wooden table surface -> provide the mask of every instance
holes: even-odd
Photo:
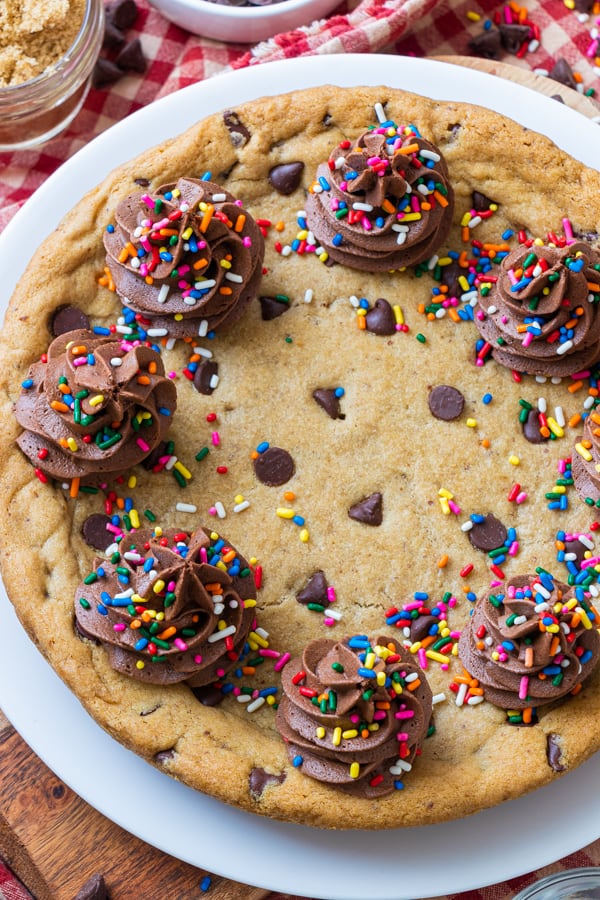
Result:
[[[21,738],[0,711],[0,853],[38,900],[71,900],[90,877],[96,873],[104,874],[112,900],[129,900],[134,897],[168,900],[196,900],[202,895],[200,885],[207,872],[177,860],[153,848],[112,823],[82,800],[45,766]],[[600,108],[595,102],[556,82],[506,63],[457,56],[440,58],[447,62],[474,68],[523,84],[549,96],[560,95],[565,103],[588,117],[597,117]],[[213,877],[209,895],[212,900],[266,900],[275,896],[268,891]]]

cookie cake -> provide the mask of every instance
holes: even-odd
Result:
[[[599,748],[598,591],[598,373],[600,369],[600,174],[571,158],[546,138],[475,105],[434,101],[398,89],[321,87],[253,101],[211,116],[117,169],[80,201],[34,255],[10,302],[0,342],[2,429],[0,560],[6,590],[29,636],[94,719],[120,742],[163,771],[200,791],[259,814],[329,828],[390,828],[457,819],[539,787],[582,763]]]

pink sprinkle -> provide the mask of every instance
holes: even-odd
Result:
[[[517,496],[515,499],[517,504],[521,504],[522,503],[527,499],[528,495],[526,492],[522,491],[517,494]]]
[[[523,676],[520,680],[519,694],[518,695],[520,700],[525,700],[527,696],[529,679],[527,676]]]
[[[386,714],[385,710],[378,710],[373,714],[373,719],[376,721],[380,721],[385,719],[387,714]]]
[[[508,551],[508,555],[512,557],[516,555],[517,554],[519,549],[519,545],[518,541],[513,541],[510,546]],[[517,497],[517,502],[519,502],[518,499]]]
[[[421,647],[417,652],[418,661],[421,668],[425,670],[428,666],[428,662],[425,649]]]
[[[136,441],[137,445],[145,452],[149,452],[150,448],[148,444],[141,438],[137,438]]]
[[[184,275],[188,272],[190,271],[190,266],[187,264],[183,264],[185,265],[178,266],[178,272],[180,275]]]
[[[175,638],[173,642],[174,644],[179,650],[184,651],[188,649],[188,645],[180,638]]]
[[[327,599],[329,603],[332,603],[336,601],[336,594],[335,589],[332,585],[327,588]]]
[[[77,367],[82,366],[87,364],[87,357],[83,356],[79,357],[78,357],[73,360],[73,365]]]
[[[148,274],[148,266],[144,263],[142,263],[139,268],[139,272],[141,276],[146,277]]]
[[[285,652],[276,662],[273,667],[275,671],[281,671],[291,658],[291,653]]]
[[[116,632],[122,632],[126,630],[126,625],[123,623],[118,623],[114,624],[113,629]]]
[[[177,377],[177,373],[175,371],[171,371],[167,374],[170,379],[174,379]]]
[[[448,602],[448,605],[450,608],[454,608],[455,607],[457,603],[457,599],[455,597],[451,597]]]
[[[207,563],[207,552],[205,547],[201,547],[200,550],[200,558],[202,563]]]
[[[364,215],[361,219],[361,224],[364,230],[366,231],[370,231],[372,230],[372,226],[370,220],[365,216]]]
[[[219,678],[224,677],[225,673],[225,670],[221,668],[217,669],[216,670],[216,674]]]
[[[248,248],[252,246],[252,242],[250,237],[248,236],[244,236],[242,240],[243,245]]]
[[[421,601],[414,601],[412,602],[404,605],[403,607],[403,611],[411,611],[420,608],[422,604]]]
[[[220,442],[220,436],[218,431],[214,431],[211,435],[212,444],[216,447],[217,446],[219,446]]]
[[[456,515],[460,514],[461,510],[459,506],[452,500],[448,500],[448,505],[451,511]]]
[[[110,531],[115,534],[121,536],[123,535],[123,531],[117,526],[111,523],[107,523],[106,528],[109,532]]]
[[[150,195],[149,194],[145,194],[141,196],[141,200],[148,206],[150,206],[154,207],[154,201]]]
[[[477,310],[476,312],[476,316],[478,319],[478,320],[482,321],[485,319],[485,315],[483,311],[481,310]]]
[[[328,627],[332,627],[336,624],[336,620],[332,618],[328,617],[324,617],[324,621],[323,619],[324,624]]]
[[[258,650],[258,655],[263,657],[275,659],[279,659],[281,655],[278,651],[272,649],[266,648],[262,648]]]
[[[209,507],[208,511],[211,516],[215,516],[217,515],[217,511],[215,507],[214,506],[210,506],[212,507]]]
[[[576,242],[573,234],[571,222],[567,217],[562,219],[563,228],[566,239],[567,244],[570,244]]]
[[[402,741],[407,741],[409,737],[408,733],[400,732],[399,731],[396,735],[397,740]]]
[[[402,711],[395,712],[395,718],[401,720],[405,720],[410,719],[414,717],[414,712],[411,710],[406,710]]]
[[[198,665],[202,663],[203,658],[202,655],[198,654],[196,654],[193,659],[194,663]]]
[[[573,381],[577,381],[578,380],[587,378],[590,376],[591,372],[590,370],[585,370],[578,373],[576,373],[570,376]]]
[[[234,696],[240,696],[241,694],[241,688],[237,687],[234,687],[232,692]]]

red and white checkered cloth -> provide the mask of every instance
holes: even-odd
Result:
[[[303,55],[319,54],[383,52],[422,56],[469,54],[468,40],[482,31],[483,21],[506,8],[496,0],[359,0],[345,0],[330,18],[286,34],[281,34],[254,47],[220,43],[193,36],[162,18],[145,0],[138,0],[139,18],[127,35],[128,39],[139,36],[149,65],[144,75],[130,75],[104,89],[92,89],[80,114],[67,131],[39,149],[0,154],[0,231],[20,207],[54,170],[95,136],[138,109],[167,94],[230,69]],[[592,40],[590,33],[599,15],[594,13],[586,20],[566,7],[562,0],[521,0],[540,31],[540,48],[520,59],[506,55],[503,60],[531,70],[548,69],[562,56],[580,76],[585,89],[599,88],[600,69],[590,51]],[[453,896],[451,900],[509,900],[520,890],[550,872],[590,865],[600,866],[600,840],[540,871],[487,888]],[[0,900],[31,900],[29,894],[0,860]],[[272,895],[270,900],[285,900],[281,895]]]

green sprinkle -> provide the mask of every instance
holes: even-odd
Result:
[[[180,487],[186,488],[187,482],[184,476],[176,469],[172,468],[171,470],[172,474],[178,483]]]
[[[339,673],[343,673],[344,671],[344,666],[339,662],[336,662],[332,663],[331,668],[335,671]]]
[[[195,458],[198,462],[202,460],[207,456],[209,452],[209,447],[205,446],[196,454]]]
[[[84,580],[84,584],[88,585],[92,584],[98,580],[98,575],[94,572],[93,572],[86,576]]]
[[[143,514],[148,520],[152,522],[156,521],[156,516],[150,509],[146,509]]]
[[[85,609],[90,609],[90,604],[84,597],[80,597],[79,600],[80,605]]]
[[[312,602],[307,604],[307,608],[312,611],[323,612],[324,612],[325,608],[324,605],[318,603]]]
[[[426,336],[421,333],[416,333],[416,338],[419,342],[423,344],[426,343]]]

